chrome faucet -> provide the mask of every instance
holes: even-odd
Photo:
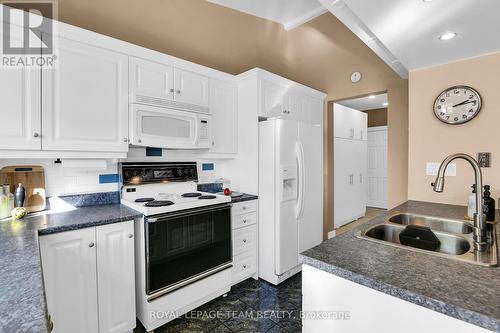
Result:
[[[450,155],[444,159],[439,168],[436,180],[432,185],[435,192],[443,192],[444,186],[444,179],[446,168],[450,162],[458,158],[468,161],[474,170],[475,175],[476,197],[476,212],[474,215],[474,225],[473,238],[475,247],[479,251],[485,251],[487,244],[487,226],[486,217],[483,211],[482,184],[482,173],[479,165],[475,159],[469,155],[460,153]]]

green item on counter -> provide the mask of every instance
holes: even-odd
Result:
[[[12,218],[16,220],[24,218],[28,213],[27,209],[23,207],[15,207],[11,212],[11,214]]]

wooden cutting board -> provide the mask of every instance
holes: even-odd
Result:
[[[30,212],[37,212],[45,209],[46,205],[45,180],[44,171],[43,167],[39,166],[20,165],[18,166],[11,166],[3,167],[0,171],[0,185],[6,184],[10,184],[10,192],[13,193],[20,182],[26,191],[26,198],[23,206]]]

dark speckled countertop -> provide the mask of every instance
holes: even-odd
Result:
[[[496,332],[500,332],[500,267],[485,267],[376,243],[357,238],[356,233],[376,224],[383,223],[388,216],[403,212],[458,219],[463,219],[466,213],[466,207],[413,201],[408,202],[346,233],[330,239],[300,255],[301,262],[331,273],[357,283],[399,298],[447,315]],[[497,239],[499,239],[500,231],[497,225]]]
[[[20,221],[4,220],[0,221],[0,314],[0,332],[47,332],[47,314],[41,268],[38,240],[39,235],[78,229],[119,222],[135,219],[143,215],[118,203],[76,208],[71,208],[67,206],[58,212],[53,211],[55,205],[51,202],[51,210],[27,217]]]

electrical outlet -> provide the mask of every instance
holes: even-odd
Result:
[[[491,153],[489,152],[479,152],[477,156],[477,160],[479,164],[480,167],[485,168],[490,167],[490,163]]]

